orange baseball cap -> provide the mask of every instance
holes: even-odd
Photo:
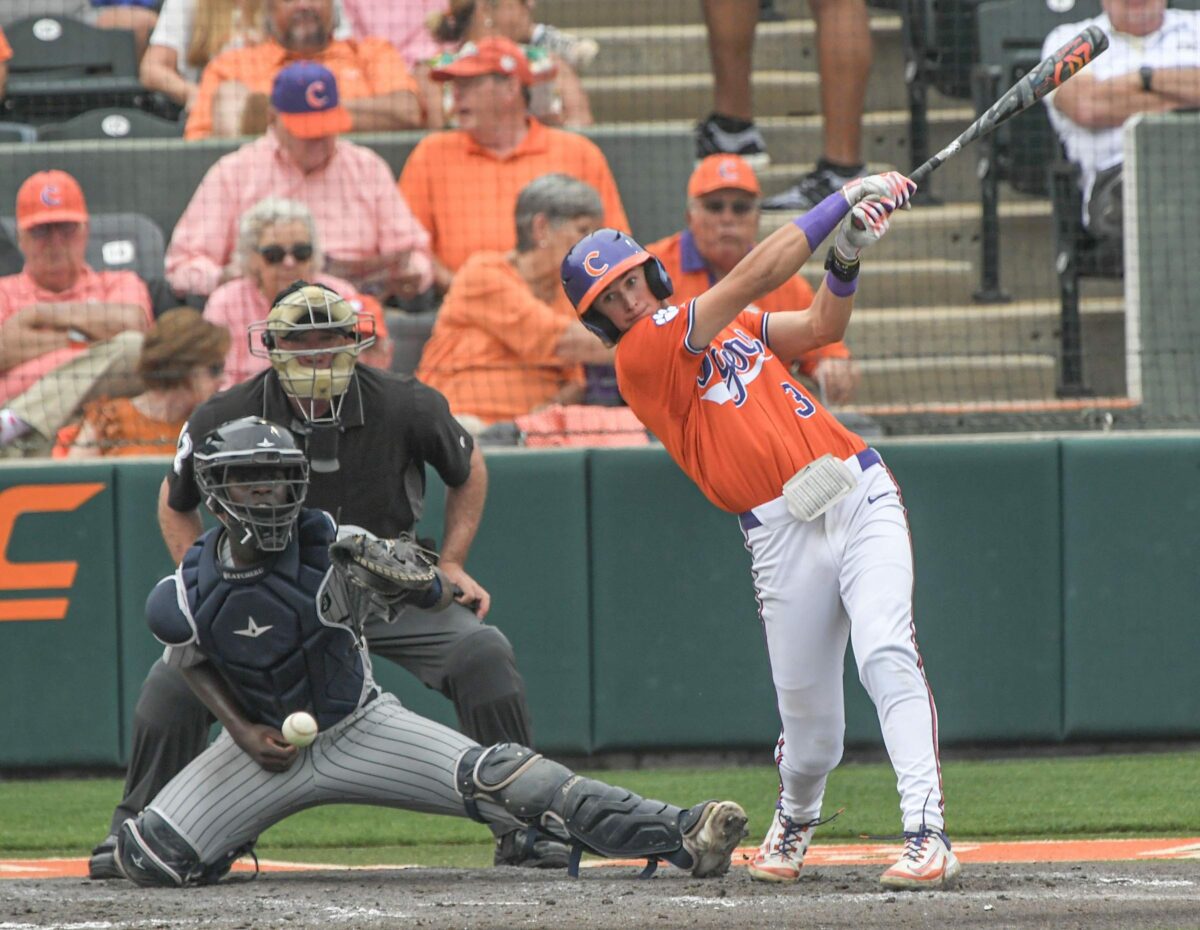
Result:
[[[700,197],[718,190],[727,189],[741,190],[757,196],[761,194],[760,185],[753,169],[743,158],[734,154],[714,154],[703,159],[693,172],[688,182],[687,193],[688,197]]]
[[[340,103],[336,78],[328,68],[316,62],[300,61],[285,67],[275,77],[270,101],[283,125],[291,135],[303,139],[321,138],[349,131],[353,125],[350,114]]]
[[[435,81],[448,81],[453,79],[492,74],[516,75],[524,86],[529,86],[536,82],[528,57],[514,41],[502,36],[488,36],[476,42],[467,42],[453,55],[444,56],[436,61],[430,75]]]
[[[23,230],[51,223],[88,222],[89,216],[84,195],[77,181],[63,170],[48,170],[32,174],[21,186],[17,194],[16,215],[18,229]]]

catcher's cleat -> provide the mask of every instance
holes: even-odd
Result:
[[[564,843],[534,827],[523,827],[511,831],[496,838],[496,842],[493,862],[494,866],[513,866],[531,868],[560,869],[568,867],[571,849]]]
[[[88,862],[88,878],[94,880],[120,879],[125,877],[119,868],[116,859],[116,850],[117,838],[115,834],[110,834],[99,844],[93,849]]]
[[[773,822],[762,844],[746,868],[752,880],[785,883],[795,882],[799,879],[804,859],[819,820],[804,822],[793,820],[777,808]]]
[[[881,876],[880,882],[885,887],[895,889],[919,890],[929,888],[943,888],[953,883],[961,870],[960,864],[951,850],[951,844],[944,832],[924,828],[917,832],[905,832],[905,848],[898,861]]]
[[[699,806],[699,813],[691,827],[684,832],[682,839],[683,848],[692,858],[691,872],[694,877],[703,878],[723,875],[729,870],[732,853],[747,832],[747,815],[740,805],[732,801],[709,801]],[[684,819],[685,824],[695,813],[697,808],[693,808]]]

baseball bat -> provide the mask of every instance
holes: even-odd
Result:
[[[1098,26],[1093,25],[1086,28],[1051,55],[1044,59],[1003,94],[994,104],[954,140],[912,172],[909,177],[919,185],[938,167],[975,139],[993,131],[1002,124],[1028,108],[1077,73],[1108,47],[1108,38]]]

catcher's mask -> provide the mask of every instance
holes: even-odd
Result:
[[[208,507],[227,529],[244,543],[252,541],[259,550],[270,552],[279,551],[286,547],[308,490],[309,464],[289,430],[259,417],[245,417],[222,424],[203,437],[194,451],[194,470],[198,485]],[[271,489],[271,495],[259,493],[264,488]],[[284,494],[277,494],[281,484]]]
[[[660,259],[648,252],[628,235],[612,228],[602,228],[587,235],[574,245],[563,259],[560,270],[563,288],[576,310],[581,322],[607,345],[614,345],[622,334],[608,317],[592,307],[592,303],[607,287],[632,268],[644,265],[647,284],[652,294],[661,301],[673,295],[673,283]]]
[[[266,319],[248,326],[250,350],[253,355],[268,358],[286,392],[300,403],[305,418],[310,422],[337,422],[341,404],[352,377],[358,353],[375,342],[374,319],[368,314],[362,314],[347,300],[323,285],[298,281],[278,295]],[[317,414],[318,405],[322,406],[328,401],[328,411]]]

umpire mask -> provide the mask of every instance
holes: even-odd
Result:
[[[254,323],[248,327],[251,353],[260,357],[265,353],[277,375],[285,392],[299,403],[306,420],[311,423],[337,423],[341,406],[351,381],[359,351],[374,343],[373,320],[367,315],[364,320],[357,309],[334,291],[322,285],[297,282],[278,296],[265,321]]]

